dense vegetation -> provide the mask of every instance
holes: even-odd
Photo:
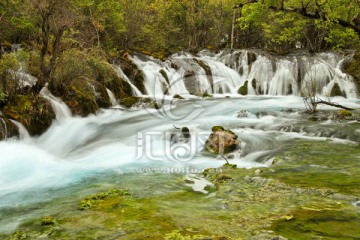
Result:
[[[357,49],[359,44],[360,26],[360,3],[356,0],[203,0],[35,0],[8,0],[0,2],[0,110],[8,105],[13,106],[19,95],[36,94],[30,99],[22,98],[24,102],[34,102],[33,98],[48,81],[51,92],[63,96],[71,106],[75,106],[75,112],[87,113],[92,112],[98,107],[106,106],[109,102],[105,94],[99,98],[89,97],[86,93],[90,91],[89,82],[101,93],[105,86],[117,93],[117,97],[130,95],[127,84],[119,78],[108,63],[116,59],[125,59],[126,51],[140,51],[161,58],[171,53],[182,50],[193,52],[204,48],[219,49],[227,47],[242,48],[256,47],[283,54],[296,47],[307,48],[311,53],[332,49]],[[35,87],[23,89],[18,72],[21,68],[39,79]],[[80,111],[78,104],[86,100],[89,104]],[[11,117],[23,114],[17,110]],[[19,45],[23,50],[19,52],[14,52]],[[358,68],[349,66],[350,71]],[[129,74],[135,76],[135,71]]]

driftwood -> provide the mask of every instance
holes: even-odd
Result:
[[[318,100],[320,101],[316,101],[315,104],[323,104],[335,107],[340,108],[347,110],[354,110],[356,109],[346,107],[341,105],[337,103],[327,102],[328,101]]]

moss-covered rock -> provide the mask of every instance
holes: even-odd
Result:
[[[352,59],[353,60],[347,61],[345,62],[344,67],[344,71],[354,77],[354,81],[357,88],[358,94],[360,94],[360,67],[359,69],[360,63],[360,50],[357,50],[354,55]]]
[[[49,102],[38,95],[30,95],[17,95],[14,102],[10,102],[3,110],[3,115],[10,119],[16,120],[25,126],[25,127],[31,135],[39,135],[46,131],[50,126],[52,122],[55,118],[55,114]]]
[[[210,152],[210,153],[223,155],[234,151],[239,148],[239,145],[240,141],[238,140],[238,136],[233,132],[231,130],[227,130],[220,126],[214,126],[212,129],[212,133],[209,137],[205,144],[205,149]]]
[[[143,73],[140,69],[139,71],[137,71],[134,77],[134,85],[138,88],[140,92],[145,93],[146,91],[145,92],[144,77]]]
[[[80,77],[72,81],[71,82],[68,88],[69,89],[64,97],[64,101],[69,107],[74,115],[83,116],[87,116],[88,114],[95,113],[99,108],[97,102],[97,98],[101,98],[101,93],[97,95],[96,89],[93,83],[90,79],[84,77]],[[108,102],[108,106],[111,106],[110,102]]]
[[[244,85],[239,88],[238,93],[242,95],[247,95],[248,93],[248,80],[246,80],[244,84]]]
[[[130,108],[137,103],[138,103],[142,100],[141,99],[140,97],[131,96],[133,97],[129,97],[121,99],[121,100],[120,104],[128,108]]]
[[[56,224],[56,220],[55,218],[50,216],[48,216],[44,217],[41,221],[41,226],[51,226]]]

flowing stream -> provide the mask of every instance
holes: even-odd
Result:
[[[159,110],[155,109],[122,110],[116,109],[101,110],[97,114],[82,118],[71,115],[71,111],[60,99],[55,97],[44,87],[40,94],[50,102],[56,114],[56,119],[44,135],[30,138],[21,127],[21,139],[7,139],[0,142],[0,210],[30,205],[65,193],[60,189],[65,189],[70,196],[84,180],[112,174],[120,176],[125,173],[199,173],[209,167],[219,167],[225,163],[221,157],[210,156],[203,151],[204,144],[211,132],[212,126],[220,125],[235,132],[241,142],[241,149],[228,157],[229,162],[243,168],[267,167],[272,164],[274,153],[280,151],[284,142],[300,138],[334,142],[344,144],[358,143],[360,132],[356,130],[343,131],[341,125],[331,119],[320,124],[311,122],[301,112],[305,110],[299,87],[311,78],[311,74],[316,74],[322,94],[329,92],[336,82],[347,98],[341,96],[333,98],[334,101],[352,108],[360,108],[360,102],[356,97],[351,77],[341,72],[340,67],[342,58],[332,54],[317,55],[313,59],[314,65],[308,66],[310,61],[303,57],[293,56],[276,61],[258,53],[256,59],[250,65],[247,51],[239,51],[232,54],[221,53],[216,55],[203,51],[197,58],[186,54],[173,55],[166,63],[149,58],[147,62],[133,56],[134,63],[144,72],[146,93],[141,93],[133,86],[134,95],[147,95],[158,96],[178,94],[187,95],[196,91],[214,93],[217,98],[209,99],[194,97],[183,100],[173,99]],[[172,142],[171,137],[179,132],[176,128],[186,127],[190,129],[191,137],[188,142]],[[17,226],[11,221],[0,211],[0,230],[5,231]],[[256,85],[248,81],[249,96],[239,96],[236,91],[250,79],[256,79]],[[194,74],[195,85],[188,84],[185,75],[191,70]],[[198,64],[201,59],[211,69],[212,76],[206,75],[205,70]],[[109,92],[113,105],[118,104],[111,92]],[[331,107],[323,106],[322,110],[335,110]],[[159,70],[164,70],[169,80],[164,77]],[[310,67],[310,71],[300,69]],[[261,92],[265,95],[252,95]],[[119,75],[124,74],[118,69]],[[178,67],[172,68],[175,63]]]

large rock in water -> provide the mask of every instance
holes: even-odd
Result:
[[[238,136],[233,132],[230,130],[225,130],[223,127],[219,126],[216,126],[212,127],[212,133],[209,137],[205,144],[205,149],[214,154],[221,154],[221,155],[229,153],[234,151],[238,149],[240,141],[238,140]]]

